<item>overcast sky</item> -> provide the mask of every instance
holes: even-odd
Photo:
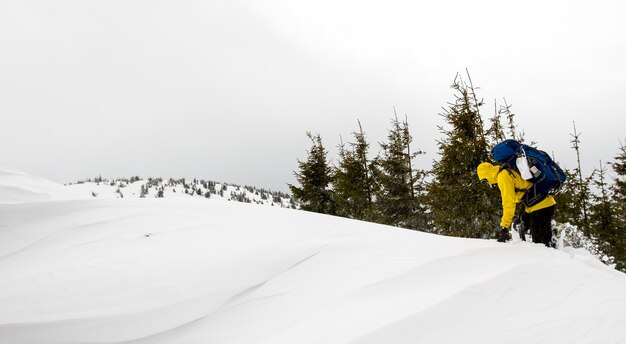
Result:
[[[372,155],[379,151],[378,142],[385,140],[394,105],[401,116],[408,115],[415,148],[428,152],[416,161],[417,167],[428,168],[437,156],[435,140],[441,137],[436,126],[444,123],[437,114],[454,96],[449,87],[457,72],[468,70],[486,103],[482,113],[492,116],[494,99],[507,99],[527,137],[559,160],[566,168],[573,168],[576,160],[569,142],[574,120],[581,135],[583,168],[589,171],[601,161],[611,160],[626,137],[626,7],[623,1],[396,1],[281,0],[269,1],[160,1],[156,0],[128,1],[54,1],[0,0],[0,164],[63,183],[101,174],[105,177],[152,176],[194,177],[287,190],[286,183],[294,183],[293,172],[309,146],[305,131],[319,132],[333,159],[341,136],[348,142],[359,118],[372,144]]]

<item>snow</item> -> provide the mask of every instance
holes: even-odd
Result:
[[[29,175],[0,171],[0,343],[428,343],[626,343],[626,275],[609,268],[584,251],[570,249],[556,250],[518,240],[504,244],[493,241],[453,238],[300,211],[199,197],[133,198],[95,197]]]
[[[199,180],[187,181],[183,179],[165,181],[161,178],[153,179],[140,179],[132,181],[125,179],[101,179],[101,181],[83,181],[62,185],[12,169],[0,168],[0,203],[14,203],[40,201],[47,201],[97,198],[101,199],[130,198],[157,198],[158,190],[162,189],[164,198],[180,198],[199,197],[210,198],[225,201],[236,201],[271,206],[292,207],[290,196],[280,192],[220,182]],[[142,197],[142,188],[146,188],[146,193]],[[213,188],[207,188],[209,183],[213,183]]]
[[[0,169],[0,203],[36,201],[43,201],[55,199],[66,199],[79,198],[79,195],[73,191],[63,187],[63,185],[51,182],[47,180],[34,176],[29,175],[19,171],[11,169]]]

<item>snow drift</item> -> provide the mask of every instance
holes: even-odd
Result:
[[[8,169],[0,169],[0,203],[46,201],[56,199],[65,199],[82,198],[74,190],[70,190],[62,185],[34,176],[19,171]]]
[[[36,197],[21,203],[4,195],[0,204],[0,343],[524,343],[626,343],[626,275],[607,267],[585,252],[572,250],[559,251],[520,241],[503,244],[493,241],[452,238],[293,210],[201,198],[56,200],[35,203]],[[38,186],[30,191],[52,191]],[[1,193],[11,186],[3,181]]]

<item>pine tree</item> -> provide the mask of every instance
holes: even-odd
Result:
[[[591,196],[590,187],[595,174],[593,173],[587,177],[583,177],[580,162],[580,135],[577,131],[574,122],[574,133],[569,135],[573,136],[571,142],[577,157],[577,169],[566,171],[567,175],[568,181],[563,190],[557,195],[556,199],[558,203],[558,212],[556,213],[555,220],[563,223],[568,222],[580,228],[587,237],[590,237],[588,211]]]
[[[487,131],[487,135],[491,137],[494,142],[500,142],[505,140],[506,136],[504,132],[504,128],[501,121],[502,112],[503,112],[502,105],[498,110],[498,106],[496,101],[494,101],[494,117],[490,118],[491,126]]]
[[[582,231],[583,227],[583,219],[580,200],[580,192],[581,188],[588,191],[588,187],[590,184],[592,175],[584,179],[584,186],[579,181],[578,169],[571,170],[569,169],[563,169],[566,174],[567,180],[559,193],[555,197],[557,204],[557,210],[554,217],[554,220],[559,223],[569,223],[576,226]]]
[[[397,117],[391,121],[392,127],[388,133],[388,142],[380,143],[383,155],[376,158],[374,172],[378,187],[375,194],[377,208],[381,217],[380,221],[391,225],[414,229],[426,229],[427,220],[425,208],[420,199],[422,189],[420,185],[423,181],[424,172],[413,169],[411,161],[418,155],[424,153],[418,150],[411,153],[410,146],[412,139],[409,130],[408,121],[400,122]]]
[[[299,187],[289,184],[289,187],[296,201],[299,201],[301,209],[320,213],[331,214],[335,214],[335,207],[332,195],[332,191],[329,188],[332,178],[331,169],[327,161],[327,153],[322,144],[321,138],[319,134],[313,135],[307,131],[307,136],[312,142],[312,147],[307,153],[307,161],[298,161],[300,172],[293,172],[298,182],[301,186]]]
[[[626,211],[621,211],[626,209],[626,146],[622,145],[620,147],[620,153],[615,158],[615,160],[612,165],[613,169],[617,175],[614,179],[614,183],[613,188],[614,197],[617,202],[621,207],[620,212],[623,217],[625,223],[626,221]]]
[[[494,101],[494,116],[490,120],[491,124],[484,136],[492,139],[492,142],[496,143],[496,144],[508,138],[523,143],[524,141],[524,134],[517,131],[517,126],[514,119],[515,115],[511,110],[512,105],[508,104],[505,98],[503,98],[504,105],[498,105],[497,101]],[[502,123],[502,116],[506,116],[506,128]]]
[[[337,211],[338,215],[361,220],[373,221],[377,218],[373,204],[373,197],[374,181],[371,164],[367,157],[369,145],[363,132],[360,122],[359,123],[360,131],[353,133],[355,139],[355,143],[350,142],[348,148],[342,143],[339,148],[339,165],[334,169],[333,178],[333,183],[334,197],[337,207]]]
[[[145,198],[148,193],[148,188],[146,184],[142,185],[141,186],[140,198]]]
[[[615,226],[615,246],[613,247],[612,254],[615,259],[616,264],[616,268],[626,273],[626,146],[620,144],[620,153],[616,156],[612,166],[616,174],[612,188],[612,203],[616,213]]]
[[[609,189],[606,179],[606,170],[600,162],[600,167],[597,171],[596,176],[592,181],[594,186],[599,192],[591,196],[591,205],[589,209],[588,220],[589,231],[591,235],[601,251],[605,253],[608,257],[614,257],[614,250],[617,246],[616,229],[616,213],[610,198]],[[613,261],[608,262],[613,264]]]
[[[435,232],[446,235],[479,238],[493,237],[499,221],[501,208],[499,194],[496,189],[491,189],[479,181],[476,174],[476,169],[479,164],[490,160],[488,141],[485,134],[483,121],[479,109],[484,103],[478,99],[470,78],[467,85],[458,74],[451,87],[455,92],[455,99],[441,115],[450,127],[450,129],[439,127],[444,136],[438,143],[440,160],[434,162],[432,173],[434,178],[428,185],[429,205],[434,220]]]
[[[524,132],[518,132],[516,123],[515,122],[515,114],[511,111],[512,105],[508,104],[505,98],[503,98],[504,105],[500,106],[499,112],[506,116],[508,133],[510,138],[522,143],[524,142]]]

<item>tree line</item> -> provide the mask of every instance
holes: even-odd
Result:
[[[479,98],[468,72],[466,80],[458,73],[451,86],[453,98],[440,114],[445,124],[438,127],[442,136],[437,142],[439,157],[429,170],[416,169],[412,161],[424,152],[411,149],[412,138],[407,117],[399,119],[394,111],[386,141],[380,143],[380,152],[375,158],[369,158],[370,144],[360,122],[350,142],[340,144],[337,163],[331,165],[319,134],[306,133],[312,143],[304,161],[298,160],[298,171],[293,172],[299,185],[288,185],[294,198],[304,210],[452,236],[472,238],[492,238],[501,215],[499,192],[481,183],[476,176],[476,166],[485,161],[494,163],[490,153],[494,145],[509,137],[524,143],[524,134],[519,131],[510,105],[504,99],[503,104],[495,104],[494,115],[486,120],[480,112],[485,103]],[[626,271],[626,148],[621,144],[613,162],[602,164],[589,175],[583,175],[580,164],[580,135],[574,126],[571,142],[579,162],[575,169],[567,170],[568,182],[562,192],[556,196],[558,205],[555,220],[561,223],[568,222],[581,229],[585,237],[593,242],[600,252],[611,258],[606,262],[615,264],[617,269]],[[615,177],[609,179],[608,168],[613,170]]]

